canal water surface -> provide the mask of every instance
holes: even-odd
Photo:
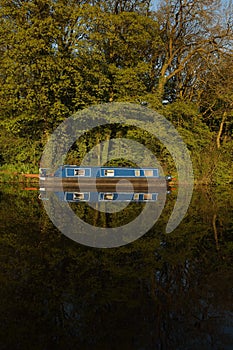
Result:
[[[66,237],[51,222],[38,195],[38,191],[28,191],[18,187],[3,185],[0,194],[1,207],[0,270],[1,285],[0,294],[0,350],[90,349],[97,350],[131,349],[136,350],[185,350],[203,349],[230,350],[233,345],[233,266],[232,262],[233,242],[233,188],[203,188],[195,190],[188,212],[179,226],[170,234],[165,233],[166,224],[176,201],[176,190],[167,196],[165,207],[154,227],[142,237],[135,241],[121,247],[108,249],[85,246]],[[121,226],[124,218],[128,223],[143,207],[143,203],[129,205],[122,215],[115,216],[108,213],[95,211],[95,216],[87,203],[71,203],[72,210],[89,224],[101,227]]]

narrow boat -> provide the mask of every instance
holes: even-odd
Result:
[[[49,170],[50,169],[44,168],[40,168],[39,176],[41,180],[45,179],[46,177],[55,178],[73,179],[78,178],[159,178],[159,170],[156,168],[142,168],[120,167],[90,167],[92,166],[86,167],[82,167],[74,165],[63,165],[58,168],[52,175]]]
[[[103,167],[67,165],[61,165],[53,174],[48,168],[40,168],[39,178],[44,187],[53,187],[62,182],[63,185],[69,187],[69,186],[86,185],[90,187],[95,186],[114,186],[121,180],[127,180],[136,186],[147,187],[148,184],[153,185],[153,183],[157,185],[161,182],[164,185],[164,181],[169,182],[171,178],[160,176],[158,168],[145,167],[145,168],[117,167]],[[127,188],[127,183],[125,185]]]

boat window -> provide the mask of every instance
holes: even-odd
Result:
[[[85,169],[75,169],[74,171],[74,175],[77,176],[85,176]]]
[[[104,193],[103,199],[106,200],[113,200],[114,195],[112,194],[114,193]]]
[[[107,176],[114,176],[114,170],[110,169],[106,169],[108,170],[104,170],[104,175]]]
[[[73,195],[73,199],[76,200],[84,200],[84,193],[76,193],[76,191]]]
[[[140,176],[140,170],[135,170],[135,176]]]
[[[139,200],[139,193],[134,193],[133,199],[135,200]]]
[[[150,193],[146,193],[143,195],[143,199],[146,200],[152,200],[152,194]]]
[[[144,175],[149,177],[152,176],[153,176],[153,170],[145,170],[144,173]]]

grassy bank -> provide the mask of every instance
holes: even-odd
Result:
[[[24,172],[18,168],[14,165],[5,164],[4,166],[0,167],[0,183],[12,183],[12,184],[16,183],[20,183],[26,186],[26,185],[37,184],[39,183],[38,174],[38,169],[30,169],[30,166],[28,165],[25,170],[27,169],[27,172]]]

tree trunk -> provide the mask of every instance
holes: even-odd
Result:
[[[164,99],[163,98],[165,85],[166,83],[166,77],[162,76],[159,79],[158,86],[156,91],[160,100]]]
[[[217,136],[216,141],[218,150],[221,146],[221,138],[223,130],[223,127],[225,122],[226,116],[226,112],[224,112],[223,115],[220,125],[220,126]]]

